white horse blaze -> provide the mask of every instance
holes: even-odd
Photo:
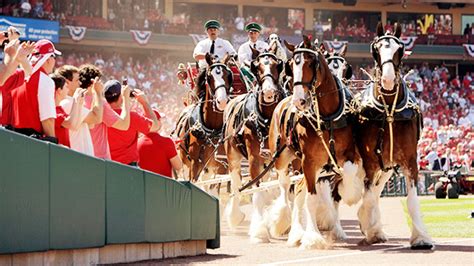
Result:
[[[303,66],[304,64],[303,57],[301,54],[301,58],[293,63],[293,78],[294,82],[301,82],[303,77]],[[300,109],[304,108],[301,106],[300,101],[301,100],[305,99],[305,94],[304,89],[302,85],[295,85],[293,91],[293,104],[299,108]]]
[[[219,110],[224,110],[225,107],[227,103],[227,95],[226,88],[224,87],[220,87],[215,91],[215,95],[216,105]],[[224,71],[221,67],[217,67],[213,69],[211,73],[214,79],[214,87],[216,88],[223,85],[225,86],[226,85],[225,81],[223,77],[224,73]]]
[[[267,78],[265,78],[262,84],[262,90],[264,97],[265,102],[273,102],[274,98],[275,91],[277,90],[276,84],[273,81],[273,79]],[[268,58],[265,58],[265,61],[263,62],[264,70],[263,76],[272,76],[271,70],[271,66]]]
[[[380,63],[384,64],[383,63],[393,59],[394,54],[402,47],[392,39],[386,39],[381,41],[380,46],[378,50],[380,55]],[[396,76],[394,66],[392,63],[387,63],[382,66],[382,85],[384,89],[389,91],[393,90],[394,85]]]

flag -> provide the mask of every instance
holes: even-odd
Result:
[[[140,45],[147,45],[151,36],[151,31],[144,31],[134,30],[130,30],[133,39]]]
[[[414,48],[415,44],[415,42],[417,38],[416,36],[412,36],[408,37],[402,37],[400,38],[401,42],[405,45],[405,50],[410,51]]]
[[[86,27],[73,26],[67,25],[66,28],[68,28],[70,37],[75,41],[77,42],[81,41],[84,37],[86,33],[87,29]]]

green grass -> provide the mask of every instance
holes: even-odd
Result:
[[[474,218],[469,218],[471,213],[474,209],[474,198],[470,198],[448,199],[426,199],[420,198],[421,211],[423,216],[423,221],[424,221],[428,231],[432,237],[451,238],[470,238],[474,237]],[[411,219],[407,211],[406,200],[402,200],[406,217],[411,227]]]

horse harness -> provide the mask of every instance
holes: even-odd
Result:
[[[403,80],[399,78],[400,82],[396,86],[395,103],[396,102],[400,91],[403,91],[403,97],[398,104],[387,105],[385,101],[384,95],[382,92],[377,98],[375,95],[376,89],[374,86],[382,87],[376,82],[372,84],[354,100],[354,108],[357,110],[359,123],[362,124],[371,121],[378,123],[379,127],[376,143],[375,151],[379,164],[380,169],[385,172],[396,168],[396,165],[393,165],[393,133],[392,124],[397,121],[409,121],[416,119],[418,124],[417,139],[419,139],[422,126],[422,115],[415,96],[408,88]],[[389,126],[390,142],[390,164],[388,167],[384,164],[382,156],[383,152],[383,141],[385,133],[385,128],[387,122]]]

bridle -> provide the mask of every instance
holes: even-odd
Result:
[[[223,87],[228,95],[230,89],[232,85],[232,72],[228,66],[222,63],[215,63],[211,65],[210,65],[207,71],[206,76],[206,80],[209,87],[209,94],[212,98],[213,106],[213,111],[221,113],[225,111],[221,110],[223,111],[217,109],[216,107],[215,92],[219,89]],[[212,76],[212,70],[218,67],[223,67],[224,70],[228,72],[228,84],[225,83],[211,89],[211,84],[210,80]]]
[[[379,75],[380,75],[385,64],[392,64],[394,68],[395,72],[395,76],[396,78],[395,83],[398,88],[401,80],[400,75],[400,69],[402,62],[401,60],[404,54],[405,50],[405,46],[403,42],[398,38],[392,35],[385,35],[380,37],[376,37],[370,46],[371,52],[374,59],[378,67],[376,68],[377,72],[376,79],[375,79],[378,89],[378,91],[381,95],[389,97],[398,94],[398,89],[393,92],[384,92],[383,86],[380,85],[380,79]],[[393,40],[402,47],[398,49],[399,57],[398,64],[395,64],[392,56],[392,58],[379,63],[378,58],[376,58],[380,56],[378,49],[374,46],[381,40]]]
[[[293,81],[293,86],[301,85],[310,88],[311,92],[317,89],[316,85],[317,77],[316,71],[316,67],[315,67],[313,68],[312,69],[312,78],[310,82],[297,81]],[[292,60],[295,60],[294,56],[298,54],[311,54],[315,56],[315,64],[319,64],[318,56],[319,58],[318,52],[307,48],[298,48],[293,51],[293,56]]]
[[[263,105],[273,105],[274,103],[279,101],[280,94],[281,95],[283,95],[283,92],[279,83],[279,79],[270,73],[267,73],[261,77],[260,75],[256,75],[257,80],[259,85],[257,92],[258,93],[262,91],[262,86],[261,86],[266,79],[270,79],[277,87],[276,94],[276,96],[273,101],[274,102],[268,103],[261,102],[260,104]],[[265,52],[260,54],[254,59],[257,61],[264,57],[268,56],[275,60],[279,65],[281,61],[275,54],[269,52]]]

